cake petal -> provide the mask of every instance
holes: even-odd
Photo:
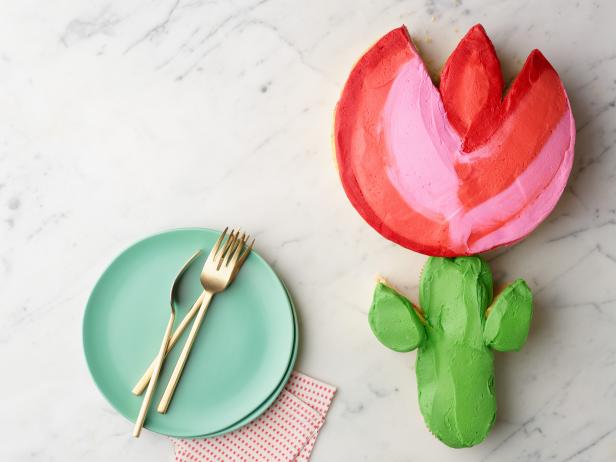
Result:
[[[484,143],[496,127],[493,122],[501,101],[504,84],[498,59],[494,48],[483,27],[479,24],[471,28],[448,59],[441,73],[441,79],[439,87],[445,109],[450,123],[462,138],[464,149],[471,150]]]

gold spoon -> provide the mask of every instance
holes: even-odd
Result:
[[[156,385],[162,367],[169,342],[175,318],[175,306],[174,304],[177,290],[181,277],[195,259],[202,251],[198,250],[186,261],[176,276],[170,292],[170,300],[171,312],[160,349],[155,361],[151,377],[133,430],[133,437],[139,437],[141,432]]]

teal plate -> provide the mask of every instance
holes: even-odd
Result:
[[[212,434],[202,435],[193,435],[194,438],[207,438],[216,436],[233,431],[249,423],[260,416],[263,412],[270,407],[282,391],[288,380],[293,370],[298,350],[299,333],[297,317],[293,303],[292,297],[288,294],[291,305],[292,304],[295,326],[295,331],[294,346],[291,359],[286,373],[276,389],[259,407],[246,417],[228,428]]]
[[[292,367],[296,353],[296,321],[292,304],[284,286],[270,266],[254,251],[246,261],[235,282],[223,293],[213,299],[168,412],[164,415],[157,413],[155,409],[177,358],[183,338],[168,357],[144,427],[153,431],[175,437],[211,436],[233,430],[255,418],[268,407],[282,389]],[[95,382],[108,401],[123,415],[132,421],[136,417],[142,398],[133,396],[130,391],[158,350],[169,314],[168,297],[173,278],[186,259],[197,249],[203,249],[203,255],[191,265],[180,282],[176,320],[177,324],[200,293],[199,273],[206,256],[220,233],[204,229],[181,229],[158,234],[136,243],[115,259],[99,279],[88,301],[83,324],[83,341],[86,359]]]

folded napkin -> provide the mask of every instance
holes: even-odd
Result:
[[[287,384],[273,405],[261,416],[247,425],[233,432],[213,438],[195,439],[172,439],[175,446],[175,462],[233,462],[238,461],[251,462],[255,461],[304,462],[308,461],[336,390],[333,386],[321,382],[294,370]]]

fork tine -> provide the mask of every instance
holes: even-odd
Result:
[[[227,263],[227,265],[231,265],[231,267],[233,271],[237,271],[239,268],[238,262],[243,249],[249,237],[248,235],[244,236],[243,235],[243,240],[241,241],[239,246],[235,249],[235,251],[229,259]]]
[[[226,262],[224,263],[228,266],[231,259],[238,249],[242,249],[244,245],[246,237],[247,237],[244,232],[238,238],[231,249],[229,251],[226,257]]]
[[[234,245],[238,235],[239,231],[232,230],[232,231],[224,245],[223,249],[220,253],[216,255],[216,262],[215,260],[217,270],[219,270],[221,266],[225,259],[225,256],[228,255],[230,248]]]
[[[217,253],[220,246],[220,245],[225,237],[226,234],[228,230],[228,227],[225,227],[219,238],[212,249],[212,251],[214,254],[215,255]]]
[[[206,266],[205,265],[212,262],[216,257],[221,247],[221,245],[227,236],[228,228],[229,227],[225,227],[225,228],[212,248],[206,259],[204,263],[204,267]]]
[[[242,252],[239,257],[238,262],[238,269],[239,269],[246,259],[254,247],[255,239],[254,237],[249,245],[245,245],[245,246]],[[246,244],[247,244],[248,241],[250,237],[248,236],[247,235]]]
[[[249,246],[246,245],[250,238],[248,234],[246,237],[245,244],[241,252],[236,265],[233,269],[233,274],[234,272],[233,278],[235,278],[240,269],[252,250],[255,242],[255,238],[253,238]]]
[[[235,230],[231,230],[231,232],[228,237],[224,244],[216,256],[219,259],[224,259],[224,257],[227,253],[229,248],[233,243],[235,240],[237,236],[237,232]]]

